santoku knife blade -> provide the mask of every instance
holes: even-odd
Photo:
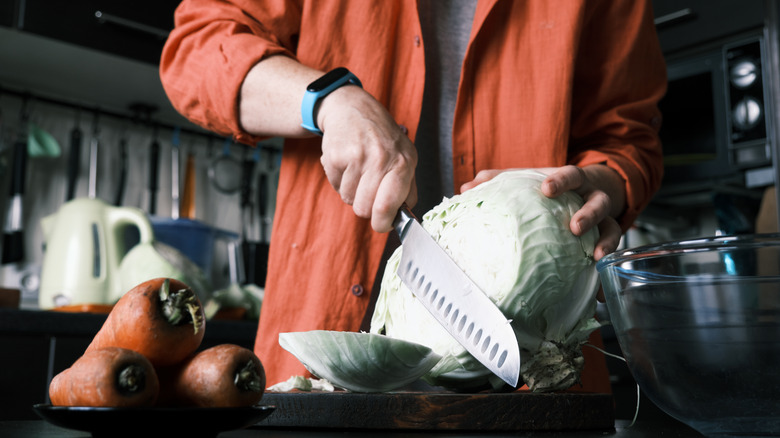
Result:
[[[490,299],[463,271],[427,232],[404,204],[399,211],[394,222],[395,229],[401,239],[402,247],[401,261],[396,273],[434,317],[458,342],[482,364],[512,387],[516,387],[519,379],[521,361],[517,339],[509,321]]]

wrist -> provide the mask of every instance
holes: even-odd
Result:
[[[336,90],[347,85],[356,85],[362,87],[360,80],[345,68],[341,67],[330,71],[313,82],[308,86],[303,98],[301,105],[301,111],[302,127],[309,131],[322,136],[322,132],[318,123],[318,113],[323,99]]]

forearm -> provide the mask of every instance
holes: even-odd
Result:
[[[257,63],[248,73],[242,85],[238,104],[239,110],[240,126],[247,132],[254,135],[289,137],[301,137],[313,135],[301,127],[301,117],[300,113],[301,103],[307,85],[324,73],[308,67],[287,56],[272,56]]]

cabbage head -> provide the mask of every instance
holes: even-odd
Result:
[[[492,299],[512,323],[521,349],[521,379],[535,392],[565,389],[577,383],[584,364],[581,349],[591,332],[601,325],[594,319],[598,279],[592,254],[599,234],[595,229],[578,238],[569,229],[570,218],[583,204],[582,198],[571,191],[557,198],[548,198],[541,193],[541,183],[545,176],[534,170],[506,171],[471,190],[444,200],[423,216],[422,225],[476,284]],[[403,247],[399,247],[388,261],[369,331],[425,345],[443,358],[424,378],[429,384],[457,390],[499,389],[504,383],[472,357],[428,312],[417,300],[396,274]]]

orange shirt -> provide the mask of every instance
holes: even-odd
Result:
[[[492,168],[537,167],[606,163],[626,180],[627,208],[620,222],[625,231],[660,185],[662,170],[661,148],[657,133],[661,119],[656,104],[666,90],[665,66],[655,33],[649,0],[510,1],[479,0],[463,65],[454,121],[453,167],[455,188],[472,179],[479,170]],[[344,65],[360,78],[364,87],[386,107],[413,140],[421,111],[424,82],[424,43],[414,0],[378,1],[298,0],[184,0],[176,12],[176,26],[166,45],[161,62],[161,79],[174,107],[195,123],[250,144],[260,140],[240,128],[237,102],[243,78],[255,63],[273,54],[284,54],[323,71]],[[269,385],[306,372],[301,364],[278,345],[278,333],[319,329],[357,331],[361,325],[387,236],[372,231],[369,221],[358,218],[329,185],[320,163],[319,138],[286,141],[284,146],[265,295],[255,349],[266,368]],[[587,348],[583,390],[610,391],[603,357]]]

